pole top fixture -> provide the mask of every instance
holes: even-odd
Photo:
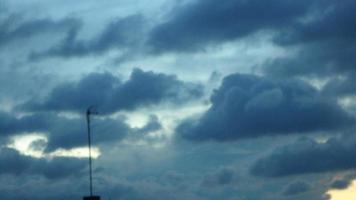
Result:
[[[93,115],[91,114],[95,115],[99,114],[97,110],[96,106],[92,105],[88,107],[86,113],[88,115]]]

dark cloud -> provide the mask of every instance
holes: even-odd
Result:
[[[170,140],[153,141],[160,146],[150,144],[148,137],[171,137],[164,134],[146,134],[161,130],[160,118],[152,115],[142,128],[132,128],[126,123],[127,119],[121,116],[107,115],[122,111],[131,111],[157,105],[157,109],[166,104],[178,106],[202,96],[202,86],[166,74],[134,70],[128,80],[122,80],[111,73],[92,73],[76,81],[59,84],[47,96],[43,96],[54,84],[64,80],[51,65],[53,60],[40,60],[54,57],[61,67],[60,74],[79,74],[84,66],[89,71],[95,64],[107,61],[107,55],[120,54],[119,61],[124,58],[132,61],[135,55],[160,63],[162,57],[143,55],[149,47],[154,53],[203,51],[208,48],[240,39],[248,40],[266,34],[274,37],[274,43],[282,53],[298,50],[292,57],[273,60],[265,69],[269,75],[293,76],[310,74],[332,78],[321,92],[300,80],[273,80],[269,77],[262,77],[237,74],[227,77],[211,98],[211,107],[199,119],[186,121],[177,128],[178,134],[184,138],[197,141],[206,140],[227,141],[280,134],[284,135],[298,133],[306,134],[322,131],[333,134],[349,126],[356,121],[338,105],[336,97],[354,95],[356,86],[352,81],[355,60],[354,3],[350,0],[339,2],[335,0],[318,1],[314,0],[231,0],[227,1],[195,0],[173,11],[167,21],[157,26],[147,35],[147,29],[154,20],[161,17],[162,7],[171,5],[171,1],[158,6],[156,2],[149,2],[150,6],[128,2],[84,3],[77,2],[66,5],[59,1],[49,3],[11,3],[13,8],[25,13],[28,18],[4,17],[0,12],[0,47],[5,57],[0,63],[2,70],[1,104],[4,111],[23,101],[28,102],[15,113],[0,113],[0,143],[8,144],[8,138],[16,134],[43,133],[48,139],[34,141],[29,148],[41,151],[52,152],[60,148],[69,149],[88,145],[84,112],[89,105],[96,105],[101,115],[92,117],[93,145],[98,146],[102,154],[96,163],[101,169],[95,176],[95,192],[105,199],[173,199],[199,200],[204,199],[320,199],[320,195],[330,188],[346,188],[346,182],[342,179],[329,184],[336,171],[356,168],[352,157],[356,142],[351,138],[331,139],[322,144],[307,140],[275,152],[255,163],[253,175],[275,177],[311,173],[303,177],[303,182],[291,182],[291,177],[280,179],[265,179],[246,175],[246,170],[254,160],[278,145],[291,141],[295,137],[270,137],[227,143],[206,143],[197,146],[185,141],[171,145]],[[82,175],[87,163],[87,159],[65,158],[42,159],[23,155],[12,149],[4,148],[0,153],[0,198],[6,200],[43,199],[80,199],[87,191],[87,177]],[[109,23],[103,22],[123,9],[125,13],[143,12],[153,21],[147,21],[139,16],[116,19]],[[81,16],[91,29],[87,33],[78,20],[58,18],[69,15]],[[75,71],[69,66],[88,57],[95,58],[96,62],[76,67]],[[180,58],[173,55],[173,61],[182,62],[186,57],[204,65],[204,58],[195,59],[188,55]],[[214,73],[208,81],[216,83],[220,81],[220,74]],[[31,59],[41,62],[23,63],[22,57],[29,54]],[[44,13],[37,10],[47,13],[56,18],[30,18]],[[231,56],[229,51],[228,57],[222,55],[222,74],[226,74],[223,65]],[[162,181],[161,174],[168,171],[176,172]],[[176,122],[183,116],[175,117],[166,120]],[[235,169],[217,167],[217,166],[240,166]],[[275,56],[275,51],[259,53]],[[168,126],[167,132],[174,131]],[[136,143],[129,139],[141,141]]]
[[[97,73],[93,73],[88,75],[83,78],[78,82],[74,82],[64,83],[54,88],[51,92],[47,99],[42,103],[33,100],[24,105],[25,108],[29,108],[31,110],[48,110],[61,111],[59,110],[69,111],[73,110],[84,113],[88,106],[95,105],[105,105],[107,100],[112,94],[115,87],[120,84],[120,80],[112,75],[113,74],[105,73],[101,74]]]
[[[7,148],[2,148],[0,151],[0,159],[1,163],[0,170],[0,174],[10,174],[18,176],[23,174],[32,175],[42,175],[49,179],[57,179],[66,178],[70,176],[78,176],[82,175],[83,169],[85,169],[87,164],[86,159],[70,158],[60,157],[56,157],[52,159],[36,158],[30,156],[26,156],[21,154],[17,151],[13,149]]]
[[[333,189],[338,189],[340,190],[345,189],[349,187],[351,183],[351,180],[349,179],[338,179],[340,180],[335,180],[335,181],[331,183],[330,187]]]
[[[82,113],[89,105],[96,105],[101,114],[105,114],[112,113],[123,110],[132,110],[142,106],[147,106],[164,102],[170,102],[176,104],[181,104],[191,99],[202,97],[203,91],[202,86],[197,84],[178,80],[176,76],[163,74],[164,73],[145,72],[139,69],[134,69],[128,81],[122,82],[116,77],[108,73],[93,73],[83,78],[78,82],[64,83],[55,88],[45,100],[40,103],[34,100],[23,105],[23,108],[35,111],[72,111]]]
[[[251,173],[258,176],[269,177],[278,177],[310,173],[315,173],[345,170],[356,168],[356,161],[353,159],[356,148],[356,139],[352,136],[345,136],[340,138],[330,138],[324,143],[318,143],[313,140],[305,138],[297,141],[296,143],[278,148],[274,152],[267,156],[256,161],[251,168]]]
[[[81,29],[81,26],[76,26],[69,30],[65,38],[61,42],[47,50],[43,52],[33,52],[30,56],[30,60],[36,60],[40,59],[44,57],[62,57],[66,58],[71,57],[78,57],[92,55],[101,55],[106,52],[112,49],[124,49],[137,45],[141,36],[142,30],[144,23],[143,17],[138,15],[134,15],[114,21],[107,25],[103,31],[100,34],[93,38],[88,40],[82,40],[77,37]]]
[[[299,181],[300,182],[295,182],[289,185],[288,185],[283,193],[283,195],[287,196],[296,195],[303,193],[304,193],[310,190],[311,188],[309,184],[305,182]]]
[[[87,135],[86,122],[84,116],[80,117],[74,117],[70,118],[58,116],[51,113],[44,113],[28,115],[17,118],[7,113],[0,113],[0,137],[5,144],[11,136],[35,132],[39,132],[47,136],[48,142],[42,141],[41,140],[34,143],[31,146],[35,148],[51,152],[61,148],[64,149],[68,149],[85,146],[87,145]],[[138,139],[144,138],[148,133],[159,130],[162,128],[161,124],[156,116],[151,116],[149,121],[141,128],[132,128],[125,122],[127,118],[120,116],[115,118],[98,116],[93,118],[92,123],[92,137],[95,142],[94,145],[107,145],[107,144],[120,141],[125,138]]]
[[[31,166],[31,170],[38,174],[43,174],[46,178],[53,179],[59,179],[64,178],[70,176],[81,176],[85,173],[86,176],[86,173],[82,170],[86,169],[87,163],[87,159],[81,159],[70,157],[55,157],[50,160],[47,160],[41,159]]]
[[[327,95],[339,97],[344,97],[351,96],[356,94],[356,84],[354,80],[353,81],[353,77],[355,77],[356,73],[351,73],[347,75],[342,77],[343,78],[334,78],[329,81],[328,82],[323,88],[323,92]]]
[[[84,118],[73,119],[61,118],[57,118],[52,121],[51,125],[48,129],[43,131],[48,132],[48,141],[45,151],[50,152],[60,148],[69,149],[76,147],[87,146],[87,132]],[[93,145],[102,145],[110,143],[119,141],[125,138],[132,131],[129,126],[125,123],[125,119],[120,117],[115,119],[105,118],[96,118],[92,120],[92,136],[94,141]]]
[[[334,75],[334,73],[347,73],[355,70],[356,61],[355,56],[356,50],[355,46],[356,42],[356,28],[352,25],[356,23],[356,16],[354,9],[356,6],[356,2],[351,0],[341,1],[327,1],[319,2],[310,15],[309,19],[302,22],[280,33],[275,39],[276,43],[287,48],[296,47],[300,49],[294,56],[286,58],[280,58],[271,62],[265,67],[265,71],[270,74],[286,76],[301,75],[310,75],[323,76]]]
[[[344,40],[355,39],[356,28],[349,25],[355,23],[355,19],[356,15],[353,11],[356,5],[354,1],[350,0],[346,0],[342,2],[331,0],[329,1],[317,2],[311,11],[309,20],[302,21],[297,25],[290,28],[287,32],[283,32],[276,38],[276,42],[281,45],[289,45],[322,41]]]
[[[263,67],[265,72],[271,74],[285,76],[312,74],[325,76],[335,72],[340,73],[346,73],[354,70],[356,61],[354,57],[356,51],[355,44],[356,30],[353,25],[356,18],[354,10],[356,3],[352,0],[348,0],[340,2],[331,0],[322,2],[314,1],[288,1],[272,0],[261,2],[254,0],[245,1],[237,0],[216,3],[212,0],[204,1],[200,0],[180,7],[174,12],[169,20],[154,28],[149,35],[148,44],[154,52],[167,52],[174,51],[181,52],[202,50],[209,45],[219,44],[236,39],[245,37],[262,30],[273,30],[275,44],[285,48],[290,51],[292,46],[300,49],[293,57],[281,58],[270,61]]]
[[[0,187],[1,197],[4,200],[20,200],[27,199],[48,200],[46,199],[57,200],[65,199],[72,200],[79,199],[83,198],[83,194],[87,193],[82,184],[76,177],[68,177],[65,179],[48,179],[41,176],[26,176],[25,175],[18,177],[10,176],[3,176]],[[8,180],[11,179],[11,181]]]
[[[11,135],[20,133],[25,132],[32,132],[44,130],[48,128],[50,126],[52,117],[51,116],[39,115],[31,115],[27,116],[19,117],[18,118],[11,114],[6,112],[0,112],[0,137],[6,137]]]
[[[0,160],[2,164],[0,168],[0,173],[3,174],[20,174],[24,172],[28,167],[29,164],[32,160],[32,158],[30,157],[20,155],[17,151],[12,149],[6,148],[2,148],[0,151]]]
[[[271,75],[278,76],[304,76],[306,75],[320,77],[325,77],[332,76],[338,74],[346,74],[351,71],[354,71],[356,61],[353,55],[354,55],[356,51],[355,46],[355,42],[349,41],[341,41],[335,43],[331,42],[307,44],[301,47],[301,49],[293,56],[285,58],[279,58],[267,63],[264,67],[264,72]]]
[[[231,168],[223,168],[219,170],[212,174],[207,175],[202,182],[202,185],[208,187],[223,186],[232,184],[237,183],[238,179],[238,177],[235,170]]]
[[[261,1],[255,0],[237,0],[218,2],[211,0],[199,0],[179,8],[172,14],[173,16],[166,22],[154,28],[150,34],[148,44],[152,47],[155,52],[179,51],[183,52],[186,51],[201,50],[209,44],[215,44],[244,37],[262,30],[271,30],[275,29],[282,30],[295,24],[299,18],[305,14],[314,1],[294,1],[288,0],[284,1],[276,0]]]
[[[23,16],[16,14],[10,14],[6,16],[0,17],[0,46],[13,42],[18,42],[22,40],[26,40],[33,36],[42,34],[50,32],[54,33],[62,31],[66,31],[66,30],[80,25],[80,23],[77,19],[69,18],[64,19],[55,21],[49,18],[34,19],[26,20]]]
[[[1,196],[3,200],[19,200],[28,199],[49,200],[47,199],[56,200],[66,199],[71,200],[79,199],[88,194],[87,188],[87,184],[84,184],[84,179],[73,179],[58,181],[53,181],[49,182],[34,180],[26,180],[26,182],[22,179],[17,182],[20,184],[8,186],[4,180],[0,186]],[[138,181],[134,183],[130,183],[123,181],[115,180],[111,180],[107,177],[101,177],[100,184],[94,185],[95,193],[100,195],[102,199],[111,199],[115,200],[119,199],[124,200],[161,200],[165,199],[176,200],[184,199],[191,200],[204,200],[188,192],[165,186],[152,182]],[[1,186],[5,186],[2,189]]]
[[[307,133],[319,131],[327,131],[341,129],[352,125],[356,120],[345,112],[337,103],[334,99],[321,96],[319,91],[303,81],[290,79],[288,80],[272,81],[265,77],[260,77],[251,75],[233,74],[225,78],[221,87],[215,91],[211,98],[212,107],[197,120],[189,119],[178,126],[177,131],[183,138],[196,141],[205,140],[227,141],[242,138],[249,138],[267,135],[298,133]]]
[[[61,148],[69,149],[75,147],[86,145],[86,129],[84,117],[80,118],[72,118],[60,117],[53,114],[35,114],[16,118],[7,113],[3,113],[1,122],[0,122],[2,138],[8,138],[16,134],[22,134],[34,132],[40,132],[48,135],[48,142],[46,147],[46,151],[52,151]],[[106,142],[122,140],[131,130],[127,124],[125,123],[123,118],[113,119],[106,119],[100,118],[95,120],[95,123],[92,130],[99,133],[95,137],[96,144],[100,144]]]

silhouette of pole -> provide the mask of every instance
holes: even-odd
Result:
[[[90,119],[90,115],[93,114],[97,114],[94,110],[94,113],[92,110],[93,106],[91,106],[87,109],[86,113],[87,127],[88,137],[88,141],[89,159],[89,184],[90,196],[93,196],[93,192],[92,177],[92,164],[91,147],[91,136]]]

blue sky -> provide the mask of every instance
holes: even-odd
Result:
[[[94,154],[94,191],[105,199],[139,200],[143,199],[202,200],[219,199],[228,200],[329,199],[338,200],[334,192],[348,188],[355,178],[356,138],[354,134],[356,121],[356,86],[354,82],[356,59],[355,1],[349,0],[342,1],[332,0],[266,0],[228,0],[219,2],[212,0],[153,0],[79,1],[56,0],[49,1],[37,0],[0,0],[0,198],[5,200],[30,199],[78,199],[88,193],[85,109],[94,104],[100,114],[92,118]]]

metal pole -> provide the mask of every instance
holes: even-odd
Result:
[[[90,108],[88,108],[86,113],[87,123],[88,137],[88,141],[89,157],[89,173],[90,189],[89,187],[90,191],[90,196],[93,196],[93,192],[92,179],[92,165],[91,148],[91,143],[90,126],[90,115],[91,113]]]

